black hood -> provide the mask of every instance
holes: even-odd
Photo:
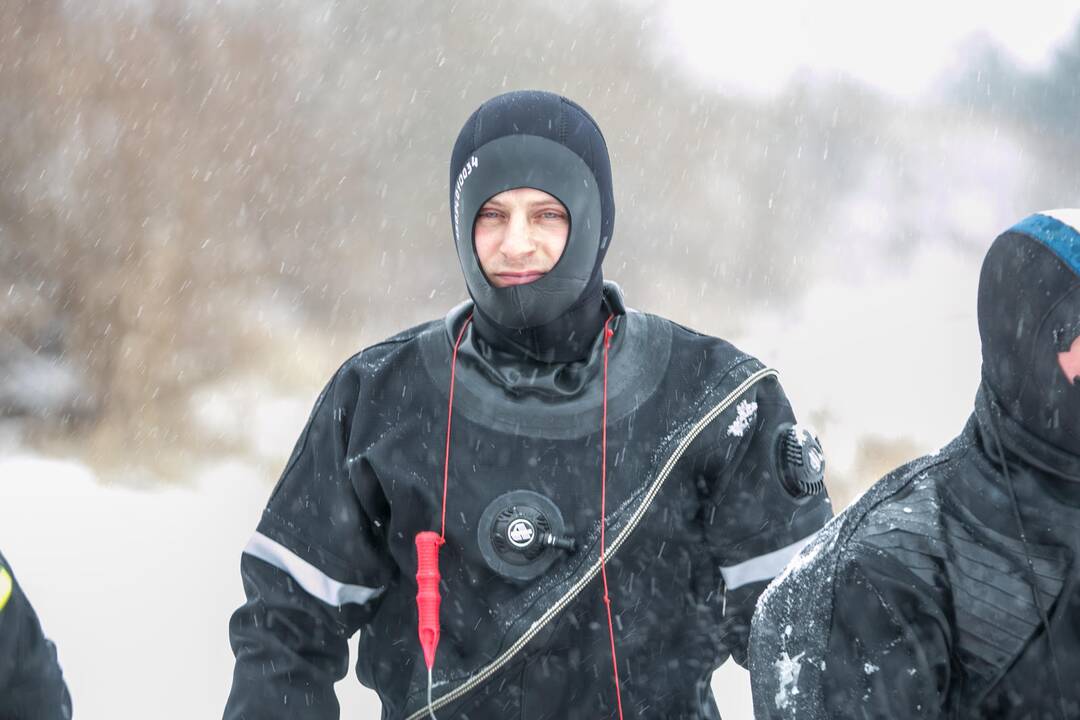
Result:
[[[1080,210],[1060,210],[1031,215],[995,239],[984,261],[979,284],[978,313],[983,362],[983,391],[1003,414],[1003,441],[1013,450],[1051,471],[1060,463],[1054,458],[1080,456],[1080,231]]]
[[[455,143],[450,164],[450,212],[456,247],[470,296],[475,304],[475,323],[481,338],[500,349],[548,362],[577,360],[586,356],[606,316],[602,298],[603,277],[601,267],[613,234],[614,212],[610,164],[605,140],[594,120],[584,109],[566,98],[542,91],[517,91],[500,95],[484,103],[467,119]],[[483,273],[475,252],[472,229],[477,212],[491,196],[520,186],[545,191],[560,200],[570,215],[570,232],[564,253],[549,273],[533,283],[503,288],[493,286]]]

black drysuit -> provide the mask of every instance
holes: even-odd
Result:
[[[57,659],[55,645],[44,636],[36,614],[11,571],[4,557],[0,554],[0,720],[66,720],[71,718],[71,701]]]
[[[983,375],[972,416],[962,434],[937,454],[920,458],[885,477],[827,526],[763,595],[752,625],[751,668],[756,718],[820,720],[827,718],[1080,718],[1080,466],[1080,383],[1065,373],[1080,332],[1080,233],[1049,215],[1035,215],[999,237],[987,255],[980,283],[979,317],[983,346]]]
[[[795,418],[774,373],[729,344],[648,314],[625,310],[615,286],[606,287],[604,304],[614,315],[608,386],[607,566],[624,711],[632,718],[719,718],[709,685],[711,673],[730,655],[745,665],[751,609],[765,584],[832,514],[824,493],[795,502],[776,479],[775,452],[779,428]],[[234,614],[230,628],[236,663],[226,720],[338,718],[333,683],[347,672],[346,638],[361,630],[357,677],[381,696],[384,718],[426,717],[426,671],[418,644],[414,538],[419,531],[439,529],[452,346],[471,307],[368,348],[345,363],[323,392],[241,561],[248,602]],[[442,638],[434,668],[436,702],[453,692],[453,701],[435,707],[439,718],[602,718],[616,713],[610,644],[597,563],[599,551],[603,337],[598,335],[584,361],[537,364],[483,347],[468,327],[456,370],[445,546],[441,549]],[[492,498],[518,489],[537,491],[557,504],[578,550],[562,553],[542,575],[525,583],[496,574],[478,550],[478,522]]]

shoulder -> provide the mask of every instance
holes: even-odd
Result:
[[[837,603],[842,603],[846,594],[858,595],[863,591],[858,584],[870,583],[886,596],[914,593],[928,603],[940,604],[946,601],[940,589],[948,586],[955,552],[951,518],[953,510],[948,487],[955,473],[961,471],[968,448],[962,436],[938,453],[921,457],[899,468],[880,480],[836,519],[840,523],[831,559],[830,580]]]
[[[924,554],[940,554],[936,547],[942,536],[942,502],[941,485],[953,463],[944,462],[924,470],[908,471],[898,482],[886,483],[887,477],[878,483],[888,485],[883,497],[852,522],[850,535],[845,545],[848,549],[863,548],[906,556],[912,548]]]
[[[631,315],[637,315],[653,327],[661,328],[671,336],[672,360],[686,364],[694,373],[716,377],[732,376],[734,380],[739,381],[766,367],[757,358],[743,351],[727,340],[706,334],[661,316],[649,313],[630,311]]]
[[[917,571],[920,576],[946,558],[948,495],[945,488],[963,461],[970,447],[962,435],[937,453],[921,457],[908,463],[882,478],[842,515],[848,515],[842,546],[844,561],[872,565],[885,556]]]
[[[408,353],[415,348],[421,338],[426,335],[445,331],[443,320],[432,320],[411,327],[381,341],[363,348],[344,361],[331,378],[331,384],[362,378],[379,372],[400,356]]]
[[[764,592],[758,602],[762,626],[783,622],[786,626],[805,627],[805,635],[824,639],[832,622],[832,610],[846,592],[845,578],[864,575],[862,569],[892,573],[904,566],[921,568],[920,580],[927,582],[940,571],[938,538],[941,534],[940,485],[963,450],[954,447],[955,442],[937,454],[920,457],[886,475],[823,527]],[[806,603],[807,598],[815,598],[814,603]]]
[[[736,360],[754,359],[751,355],[747,354],[725,339],[707,334],[674,321],[655,314],[641,312],[640,314],[651,322],[664,325],[670,328],[673,342],[677,344],[685,351],[689,352],[696,351],[713,353]]]
[[[414,326],[400,332],[388,338],[361,349],[343,363],[339,371],[369,368],[384,362],[389,358],[415,344],[418,339],[429,333],[444,331],[445,327],[443,320],[432,320]]]
[[[861,564],[872,564],[887,554],[902,562],[907,553],[933,558],[939,554],[942,522],[941,487],[965,450],[954,442],[936,454],[923,456],[896,469],[882,478],[827,524],[777,580],[777,584],[799,584],[811,576],[831,585],[833,579],[843,568]]]
[[[339,412],[355,403],[363,387],[377,384],[389,374],[401,369],[406,358],[417,351],[420,339],[429,334],[444,331],[442,320],[433,320],[409,328],[381,341],[360,349],[348,358],[334,371],[316,399],[314,412],[318,413],[322,409],[326,412]]]

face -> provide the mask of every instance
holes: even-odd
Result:
[[[1053,309],[1047,319],[1048,326],[1053,329],[1051,334],[1053,346],[1056,351],[1057,363],[1069,384],[1080,390],[1080,385],[1077,381],[1080,377],[1080,285],[1067,292],[1066,296]],[[1074,392],[1074,398],[1080,399]]]
[[[552,195],[532,188],[516,188],[495,195],[484,204],[477,214],[473,232],[475,250],[485,276],[494,287],[500,288],[534,282],[542,277],[554,267],[565,249],[569,231],[569,215],[562,203]]]
[[[1077,378],[1080,378],[1080,335],[1072,341],[1069,351],[1058,353],[1058,362],[1069,383],[1074,385]]]

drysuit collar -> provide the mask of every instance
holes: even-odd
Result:
[[[974,416],[982,446],[990,457],[997,463],[1001,462],[995,449],[994,434],[999,438],[1006,452],[1033,468],[1060,478],[1080,483],[1080,456],[1064,451],[1033,434],[1005,412],[989,387],[983,382],[977,391],[975,405]]]
[[[497,342],[490,342],[484,331],[490,321],[483,317],[473,303],[463,303],[446,316],[446,332],[449,343],[453,343],[465,317],[472,313],[472,325],[462,342],[459,351],[464,362],[477,367],[492,382],[513,394],[531,394],[548,397],[574,397],[580,395],[587,384],[593,381],[599,371],[602,352],[601,332],[604,321],[610,314],[616,317],[616,327],[626,311],[620,289],[615,283],[606,283],[590,317],[586,318],[584,307],[581,313],[568,313],[550,325],[520,333],[522,340],[534,341],[537,333],[574,332],[568,325],[571,318],[597,323],[591,333],[549,344],[548,347],[578,347],[574,357],[568,359],[540,358],[518,345],[506,346],[512,336],[497,334]]]
[[[488,348],[478,338],[473,322],[468,324],[461,339],[456,366],[454,413],[493,432],[548,439],[583,439],[601,425],[603,410],[603,332],[598,332],[584,360],[561,363],[544,363]],[[615,316],[610,325],[613,331],[609,353],[608,422],[613,424],[638,411],[667,378],[672,355],[673,325],[651,315],[624,308],[619,288],[612,283],[605,283],[604,298],[608,310]],[[434,332],[422,333],[423,366],[436,387],[449,388],[453,347],[475,306],[469,300],[452,309]]]
[[[612,313],[602,291],[602,279],[598,275],[595,290],[587,294],[573,307],[544,325],[522,328],[505,327],[487,315],[479,304],[474,305],[473,324],[478,345],[483,349],[522,359],[544,363],[564,363],[587,359],[606,318]],[[618,301],[621,307],[621,296]]]

